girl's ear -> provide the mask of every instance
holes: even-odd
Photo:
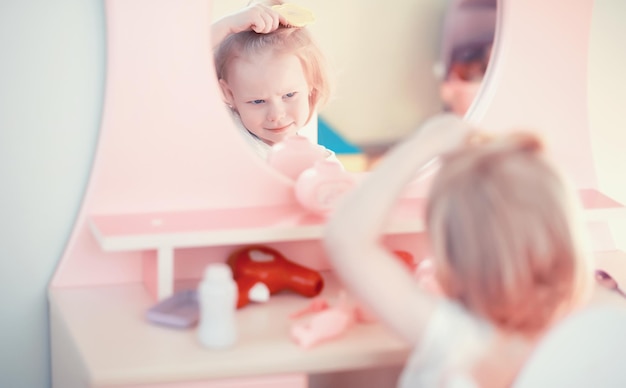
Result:
[[[220,79],[219,82],[220,88],[222,92],[222,96],[225,103],[231,108],[235,107],[234,106],[234,97],[231,89],[227,83],[224,79]]]

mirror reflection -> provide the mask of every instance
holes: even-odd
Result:
[[[325,56],[306,25],[312,18],[312,13],[308,10],[293,4],[282,4],[277,1],[262,1],[222,17],[211,25],[216,73],[224,100],[242,134],[261,157],[267,158],[271,146],[284,140],[288,137],[300,133],[305,126],[317,121],[316,111],[325,104],[330,94],[330,83]]]
[[[464,115],[470,107],[479,89],[489,62],[495,29],[496,0],[397,0],[389,7],[370,1],[319,1],[293,0],[288,3],[296,8],[281,11],[270,7],[281,1],[214,0],[212,33],[217,73],[225,103],[238,129],[257,154],[265,158],[272,145],[295,133],[305,136],[332,151],[349,171],[369,170],[389,147],[417,127],[425,118],[443,111]]]

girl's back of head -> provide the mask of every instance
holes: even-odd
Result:
[[[427,211],[427,223],[440,282],[445,292],[465,305],[468,309],[493,322],[503,329],[531,334],[541,331],[565,308],[578,300],[591,280],[590,270],[582,248],[571,190],[563,178],[543,154],[543,146],[536,136],[526,133],[519,133],[489,140],[475,136],[468,140],[468,146],[443,157],[442,167],[432,186]]]

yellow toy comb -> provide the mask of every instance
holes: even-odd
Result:
[[[286,21],[289,26],[298,27],[303,27],[314,22],[315,20],[314,14],[309,10],[300,6],[290,3],[286,3],[284,4],[276,5],[272,6],[272,9],[279,13]]]

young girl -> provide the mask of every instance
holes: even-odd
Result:
[[[330,91],[325,59],[306,27],[299,28],[288,26],[288,21],[270,6],[283,3],[276,1],[268,3],[252,5],[237,13],[226,16],[213,24],[212,35],[215,48],[215,64],[218,80],[226,102],[250,143],[261,156],[265,157],[272,145],[294,134],[315,119],[315,113],[328,99]]]
[[[594,278],[582,242],[572,192],[558,172],[544,156],[541,142],[533,134],[523,133],[488,138],[470,134],[467,124],[453,115],[446,115],[430,121],[413,136],[391,151],[357,190],[346,197],[329,222],[324,240],[332,265],[345,286],[415,348],[399,381],[401,387],[509,387],[537,340],[553,322],[586,300]],[[441,167],[432,184],[425,213],[426,228],[438,282],[446,298],[441,298],[425,293],[408,273],[380,243],[380,236],[387,217],[406,183],[413,178],[417,170],[435,157],[440,157]]]

